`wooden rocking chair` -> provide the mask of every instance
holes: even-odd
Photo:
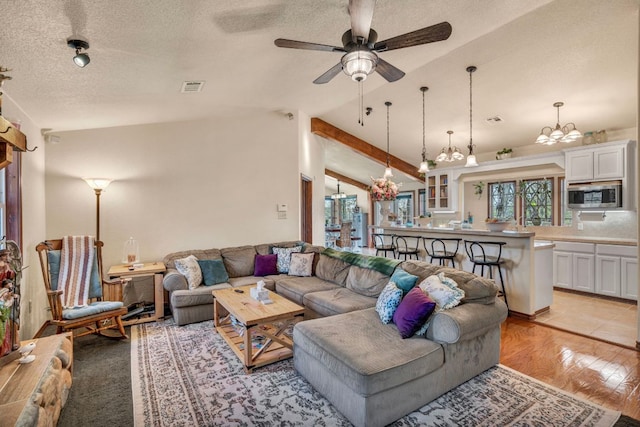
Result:
[[[115,338],[127,338],[121,317],[128,311],[122,302],[108,301],[102,301],[102,290],[104,281],[101,251],[104,242],[95,241],[95,255],[89,292],[89,306],[74,308],[63,308],[62,297],[63,290],[57,290],[60,265],[60,254],[62,247],[62,239],[48,240],[37,245],[35,249],[38,253],[52,318],[49,323],[57,327],[56,333],[60,333],[87,328],[80,332],[76,331],[75,337],[91,334],[102,335],[108,337],[112,337],[101,332],[108,329],[115,329],[121,334]]]

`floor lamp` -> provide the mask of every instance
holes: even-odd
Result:
[[[105,178],[83,178],[91,188],[95,191],[96,197],[96,240],[99,241],[100,239],[100,195],[103,190],[105,190],[112,181],[111,179]]]

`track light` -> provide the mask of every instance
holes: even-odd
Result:
[[[76,54],[73,58],[74,63],[78,66],[82,68],[89,64],[90,58],[87,53],[81,53],[81,50],[87,50],[89,47],[89,43],[86,41],[78,39],[68,39],[67,42],[68,46],[74,49]]]

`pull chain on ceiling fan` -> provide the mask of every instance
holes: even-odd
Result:
[[[314,80],[314,84],[326,84],[342,70],[354,80],[360,83],[375,71],[389,82],[397,81],[406,74],[377,55],[381,52],[436,42],[448,39],[452,31],[451,25],[447,21],[378,42],[376,30],[370,29],[376,0],[349,0],[349,9],[351,28],[342,35],[342,47],[293,40],[278,38],[274,42],[277,47],[287,48],[313,50],[344,53],[340,62]]]

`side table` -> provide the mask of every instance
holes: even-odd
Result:
[[[154,262],[144,263],[142,268],[130,270],[130,265],[117,265],[111,266],[107,274],[109,279],[120,278],[153,277],[154,286],[154,303],[155,309],[152,316],[136,319],[123,321],[124,325],[130,325],[160,320],[164,318],[164,293],[162,283],[163,274],[166,270],[165,264],[160,261]],[[123,301],[123,285],[119,282],[114,283],[104,283],[104,296],[106,300],[115,301]]]

